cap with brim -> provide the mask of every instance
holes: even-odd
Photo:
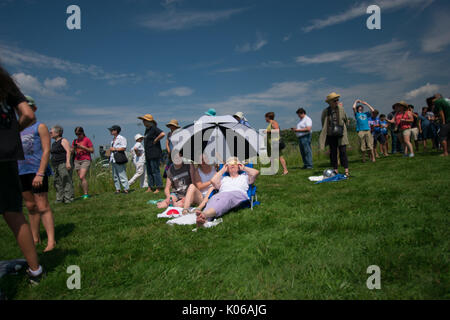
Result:
[[[152,115],[151,114],[147,114],[145,115],[137,118],[139,119],[148,121],[152,122],[156,122],[155,121]]]
[[[171,125],[177,128],[181,128],[180,127],[177,120],[175,119],[173,119],[169,121],[170,122],[166,124],[167,127],[171,126]]]
[[[407,108],[409,107],[408,103],[405,102],[405,101],[401,101],[396,103],[392,106],[394,107],[398,105],[403,107]]]
[[[206,113],[205,111],[205,115],[212,116],[216,116],[216,110],[211,108],[212,109],[209,109]]]
[[[25,96],[26,100],[27,98],[27,103],[31,106],[37,106],[35,105],[35,101],[32,97],[28,96]]]
[[[135,138],[135,142],[136,141],[140,139],[145,137],[140,134],[136,134],[134,138]]]
[[[337,98],[338,98],[342,97],[338,94],[334,92],[333,92],[329,94],[326,99],[326,102],[329,102]]]

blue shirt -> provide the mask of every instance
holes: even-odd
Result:
[[[364,113],[357,113],[355,114],[356,122],[356,130],[357,132],[362,131],[366,131],[370,130],[369,121],[370,113],[368,112]]]
[[[381,132],[383,135],[387,135],[388,134],[387,127],[384,127],[388,125],[387,121],[380,121],[380,125],[382,126],[381,131]]]
[[[381,128],[379,127],[375,127],[376,125],[380,125],[380,121],[379,117],[373,118],[372,116],[369,120],[369,124],[371,128],[371,132],[374,133],[381,133]]]
[[[430,125],[431,123],[430,122],[426,116],[420,115],[419,116],[420,121],[421,119],[421,124],[422,128],[425,127],[431,126]]]

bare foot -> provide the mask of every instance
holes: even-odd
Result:
[[[157,188],[154,192],[153,190],[153,194],[156,194],[160,192],[159,188],[158,190]]]
[[[199,213],[198,215],[196,211],[197,217],[196,222],[198,228],[199,228],[203,227],[206,222],[206,219],[204,215],[200,212],[200,215]]]
[[[286,175],[290,172],[286,171],[282,173],[284,174],[282,175]]]
[[[48,243],[47,247],[42,251],[44,252],[49,252],[53,250],[56,246],[56,242],[52,242],[54,243]]]
[[[144,192],[148,193],[152,191],[151,188],[149,188]]]
[[[448,156],[448,152],[447,154],[444,153],[444,154],[439,155],[442,157],[447,157]]]

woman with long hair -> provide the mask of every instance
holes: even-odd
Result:
[[[83,194],[82,199],[89,199],[89,190],[88,181],[86,177],[91,163],[91,155],[94,151],[93,145],[90,139],[86,136],[83,127],[75,127],[75,134],[78,138],[73,141],[72,146],[73,153],[75,154],[74,161],[74,167],[77,172],[79,178],[81,182],[81,186],[83,190]]]
[[[283,175],[284,175],[288,174],[288,170],[286,164],[286,162],[283,156],[282,151],[283,147],[281,141],[281,131],[278,122],[274,120],[275,116],[275,112],[269,112],[265,114],[265,119],[268,124],[269,124],[266,130],[267,136],[267,149],[268,155],[272,160],[271,150],[272,152],[271,145],[272,141],[278,141],[279,143],[279,160],[283,168]],[[273,133],[276,133],[277,138],[273,138]]]

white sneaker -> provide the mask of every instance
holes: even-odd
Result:
[[[410,156],[408,157],[413,158],[415,156],[414,153],[412,153],[408,155]]]

